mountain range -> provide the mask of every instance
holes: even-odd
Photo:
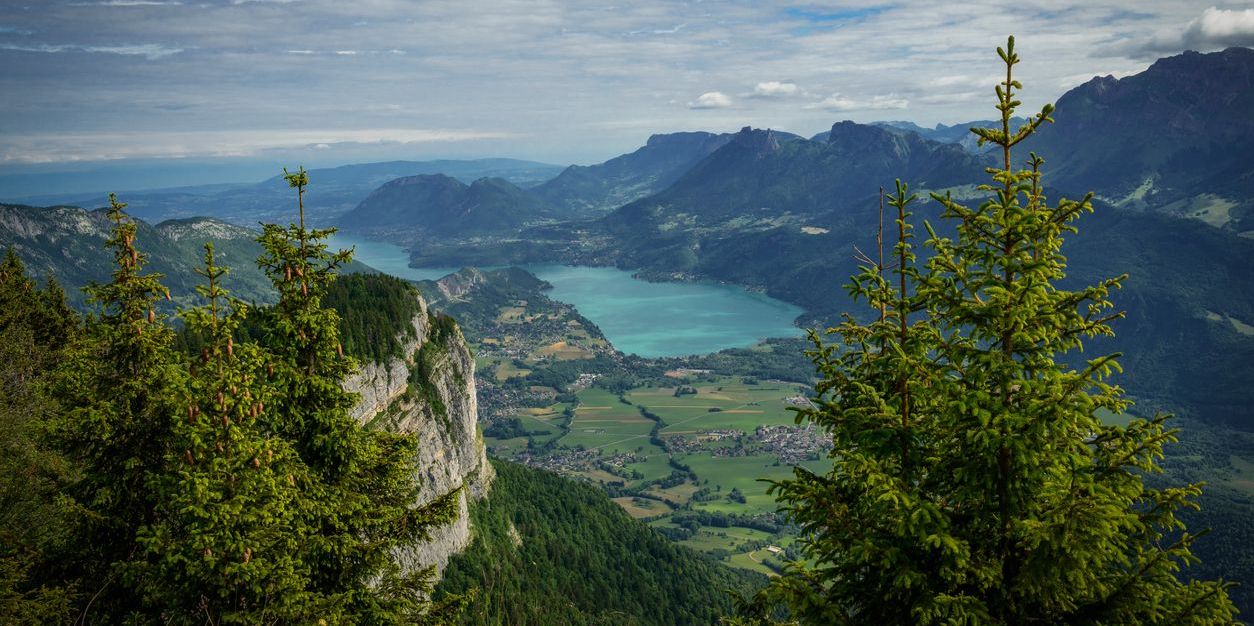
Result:
[[[1145,72],[1124,78],[1096,78],[1064,94],[1050,124],[1023,145],[1046,158],[1047,191],[1052,198],[1096,192],[1096,215],[1084,218],[1066,250],[1076,282],[1129,272],[1130,278],[1116,300],[1131,311],[1116,340],[1098,345],[1130,354],[1128,386],[1140,396],[1174,400],[1204,418],[1254,427],[1254,399],[1246,390],[1254,348],[1254,243],[1244,213],[1254,195],[1254,161],[1238,157],[1254,144],[1254,51],[1236,48],[1212,54],[1189,53],[1158,61]],[[871,126],[839,121],[827,132],[809,140],[777,131],[744,128],[674,178],[667,188],[629,202],[601,218],[502,230],[497,237],[465,242],[453,235],[413,248],[415,265],[496,265],[559,260],[575,264],[616,265],[655,279],[711,279],[749,286],[806,308],[810,323],[824,326],[852,307],[841,286],[856,269],[854,245],[868,251],[875,242],[879,190],[900,177],[918,191],[945,191],[960,199],[975,199],[992,155],[926,137],[899,124]],[[927,219],[939,227],[939,207],[924,196],[913,208],[917,226]],[[940,128],[937,134],[956,140],[951,128]]]
[[[916,191],[938,191],[975,203],[992,158],[961,124],[928,129],[902,122],[867,124],[842,121],[810,139],[782,131],[750,128],[723,134],[701,132],[654,135],[640,149],[596,165],[561,167],[505,159],[367,164],[312,171],[308,206],[312,218],[411,245],[414,264],[435,266],[557,262],[624,267],[651,279],[723,281],[748,286],[805,308],[804,324],[824,328],[855,307],[841,287],[856,270],[855,247],[871,251],[879,217],[879,190],[902,178]],[[1071,287],[1127,272],[1130,277],[1113,299],[1130,314],[1115,325],[1117,337],[1094,340],[1081,358],[1114,350],[1124,353],[1122,383],[1144,413],[1168,409],[1214,429],[1254,430],[1254,395],[1249,384],[1254,352],[1254,161],[1246,156],[1254,142],[1254,50],[1234,48],[1211,54],[1188,53],[1160,60],[1139,75],[1094,78],[1062,95],[1052,123],[1024,145],[1044,157],[1050,199],[1096,192],[1096,214],[1082,218],[1066,246]],[[468,512],[483,529],[477,547],[451,562],[445,589],[459,592],[490,575],[506,575],[487,605],[501,622],[509,620],[518,591],[512,585],[538,563],[580,585],[571,612],[613,620],[596,606],[615,567],[636,569],[635,581],[697,581],[707,586],[747,583],[688,552],[677,553],[625,517],[597,493],[529,470],[501,464],[502,488]],[[291,219],[292,193],[278,177],[262,183],[147,192],[126,197],[141,218],[138,239],[178,301],[190,302],[202,242],[214,240],[236,296],[264,303],[271,298],[268,281],[255,268],[255,231],[235,224]],[[112,257],[102,245],[110,225],[102,212],[73,207],[0,204],[0,248],[12,246],[35,274],[57,276],[76,305],[84,305],[78,286],[107,279]],[[649,607],[644,592],[620,608],[653,616],[649,623],[699,620],[684,600]],[[1227,508],[1205,507],[1220,526],[1248,528],[1249,497],[1225,495]],[[601,547],[600,557],[569,567],[572,540]],[[925,198],[913,206],[915,224],[938,223],[939,205]],[[1190,471],[1207,453],[1191,449],[1171,460]],[[559,512],[533,506],[534,494],[565,503]],[[676,598],[710,598],[709,589],[688,587]],[[622,538],[648,546],[651,557],[643,560]],[[1249,578],[1254,565],[1231,565],[1233,576]],[[383,371],[378,388],[408,380]],[[498,275],[521,282],[528,276],[502,271]],[[101,203],[94,194],[81,200],[90,207]]]
[[[522,186],[535,185],[552,178],[563,170],[560,166],[508,158],[485,158],[469,160],[399,161],[357,164],[309,170],[309,175],[316,184],[310,186],[305,197],[306,214],[318,219],[330,219],[353,208],[374,189],[393,179],[422,174],[443,174],[468,183],[483,177],[501,178]],[[132,215],[154,223],[170,219],[200,216],[212,217],[251,228],[261,221],[288,221],[295,199],[279,171],[273,176],[261,182],[219,184],[134,191],[117,190],[119,198],[129,204],[128,210]],[[96,207],[107,205],[107,191],[87,193],[61,193],[7,198],[15,203],[30,205],[70,205]]]
[[[0,204],[0,249],[12,247],[35,276],[53,276],[65,287],[70,304],[83,308],[87,296],[80,288],[92,282],[108,283],[113,266],[112,252],[104,246],[113,226],[103,209],[91,211],[76,207],[40,207]],[[175,304],[188,304],[195,296],[195,287],[202,280],[193,270],[202,265],[205,242],[213,242],[218,262],[231,269],[229,288],[237,298],[266,303],[274,298],[270,282],[256,267],[256,259],[261,253],[256,231],[210,218],[197,217],[164,221],[155,226],[138,219],[136,239],[141,250],[149,256],[148,269],[164,275],[163,284],[170,289]]]

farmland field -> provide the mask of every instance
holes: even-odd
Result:
[[[530,456],[533,464],[615,489],[613,500],[629,514],[675,534],[681,543],[711,554],[732,565],[770,574],[781,564],[777,546],[792,544],[791,531],[770,532],[749,526],[773,527],[777,506],[766,481],[791,477],[793,463],[781,460],[781,445],[763,440],[759,427],[796,430],[793,411],[788,408],[804,403],[805,391],[793,383],[722,377],[696,382],[677,380],[675,385],[637,387],[620,394],[596,387],[583,387],[572,394],[576,403],[515,410],[527,436],[508,439],[486,438],[495,455]],[[827,466],[826,454],[813,454],[797,463],[815,471]],[[691,527],[692,514],[719,516],[719,525]],[[671,522],[687,515],[687,528]]]

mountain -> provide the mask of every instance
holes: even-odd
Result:
[[[398,178],[380,186],[352,210],[340,217],[338,222],[350,231],[410,231],[429,236],[463,236],[512,231],[527,223],[552,218],[555,214],[538,198],[501,178],[481,178],[467,185],[442,173]]]
[[[416,572],[434,564],[437,575],[443,571],[450,557],[469,546],[472,536],[468,507],[487,496],[495,475],[479,435],[474,358],[455,321],[429,312],[425,301],[413,286],[391,277],[367,276],[340,276],[327,301],[342,317],[341,329],[353,328],[352,319],[372,316],[372,311],[394,309],[383,305],[400,300],[408,300],[411,319],[389,319],[385,325],[359,323],[355,326],[370,333],[401,325],[405,329],[390,337],[400,348],[392,355],[380,350],[382,343],[358,342],[358,349],[377,356],[363,359],[358,369],[345,382],[344,387],[360,396],[351,413],[360,423],[391,431],[414,434],[419,438],[414,467],[421,478],[422,489],[414,506],[423,506],[449,494],[457,494],[458,517],[431,532],[425,541],[407,547],[397,557],[404,568]],[[375,342],[381,342],[385,337],[374,335]]]
[[[1057,102],[1056,123],[1043,127],[1031,147],[1046,158],[1046,175],[1058,188],[1074,194],[1093,189],[1113,203],[1131,208],[1198,218],[1213,225],[1239,232],[1254,231],[1254,161],[1247,157],[1254,140],[1254,48],[1231,48],[1210,54],[1190,52],[1158,60],[1142,73],[1118,79],[1111,76],[1097,77],[1065,93]]]
[[[725,145],[700,161],[666,190],[624,206],[602,220],[612,228],[624,226],[634,229],[646,223],[669,231],[727,223],[739,229],[777,225],[782,221],[796,221],[822,215],[852,199],[875,194],[876,185],[890,185],[895,177],[911,180],[918,186],[953,186],[973,182],[980,171],[979,161],[955,145],[928,141],[914,134],[899,134],[877,127],[845,122],[835,123],[826,141],[809,141],[773,131],[744,128]]]
[[[646,145],[631,153],[619,156],[600,164],[589,166],[571,165],[554,178],[536,187],[534,192],[550,204],[576,217],[598,217],[626,203],[665,189],[698,161],[728,142],[731,135],[703,132],[682,132],[652,135],[647,141]]]
[[[958,146],[930,141],[913,134],[902,134],[872,126],[841,122],[834,124],[826,141],[810,141],[766,130],[742,129],[729,143],[702,160],[665,191],[631,203],[600,220],[599,225],[616,239],[619,265],[670,272],[705,274],[724,280],[739,280],[752,273],[760,277],[746,284],[777,283],[782,273],[760,271],[759,264],[792,275],[814,264],[814,259],[799,259],[780,253],[781,238],[800,244],[818,244],[817,236],[837,234],[824,238],[848,242],[863,226],[850,224],[850,217],[876,205],[877,186],[890,187],[897,177],[927,189],[975,183],[982,172],[982,161]],[[723,257],[755,258],[754,265]],[[777,269],[777,259],[791,264]],[[750,251],[758,256],[739,256]]]
[[[104,246],[112,225],[103,209],[91,211],[70,206],[40,207],[0,204],[0,248],[13,247],[33,275],[55,277],[66,289],[69,300],[77,307],[84,307],[86,297],[80,288],[91,282],[108,282],[113,267],[112,252]],[[203,279],[193,271],[202,264],[204,242],[213,241],[219,264],[232,268],[226,284],[241,299],[267,302],[274,298],[269,279],[256,267],[256,258],[262,253],[254,231],[210,218],[167,220],[154,226],[137,219],[137,246],[149,256],[148,269],[165,275],[163,282],[170,290],[176,304],[187,304],[198,298],[193,290]]]
[[[488,158],[468,160],[398,161],[346,165],[332,168],[317,168],[309,171],[310,183],[305,196],[306,215],[320,219],[330,219],[353,208],[374,189],[394,178],[424,174],[443,174],[468,183],[483,177],[501,178],[522,186],[534,185],[556,176],[563,169],[559,166],[515,159]],[[119,197],[131,205],[127,208],[133,215],[149,221],[196,216],[209,216],[250,227],[260,221],[289,221],[295,202],[294,194],[278,172],[274,176],[259,183],[242,183],[171,188],[118,193]],[[45,194],[20,198],[23,203],[41,205],[65,204],[99,206],[107,203],[107,191],[94,193]]]
[[[1000,125],[1000,121],[988,120],[976,120],[952,125],[938,124],[931,128],[923,127],[908,121],[896,121],[876,122],[872,124],[892,131],[899,131],[905,133],[915,133],[926,139],[943,143],[954,143],[959,145],[969,152],[980,153],[990,150],[990,146],[980,147],[974,134],[969,131],[974,127],[994,127]],[[1012,119],[1012,125],[1016,126],[1023,123],[1024,119],[1016,117]],[[826,132],[814,138],[827,138]]]

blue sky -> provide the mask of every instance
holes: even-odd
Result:
[[[684,130],[732,131],[748,124],[811,135],[839,120],[905,119],[928,125],[989,117],[998,61],[993,51],[1010,32],[1018,35],[1026,104],[1034,108],[1095,75],[1125,75],[1143,70],[1156,58],[1189,49],[1213,50],[1232,45],[1254,45],[1254,1],[1220,4],[1182,0],[1021,2],[852,1],[797,3],[637,0],[632,2],[313,0],[0,0],[0,175],[72,163],[169,158],[333,163],[402,158],[509,156],[557,163],[598,162],[642,144],[651,133]]]

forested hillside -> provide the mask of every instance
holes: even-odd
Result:
[[[471,508],[471,520],[477,536],[467,551],[452,560],[436,593],[462,593],[479,588],[475,601],[462,617],[461,624],[492,626],[577,626],[592,625],[657,626],[710,625],[732,607],[727,591],[750,592],[765,584],[765,576],[724,566],[675,544],[642,523],[632,519],[599,490],[547,472],[501,461],[494,462],[498,476],[489,498]]]

